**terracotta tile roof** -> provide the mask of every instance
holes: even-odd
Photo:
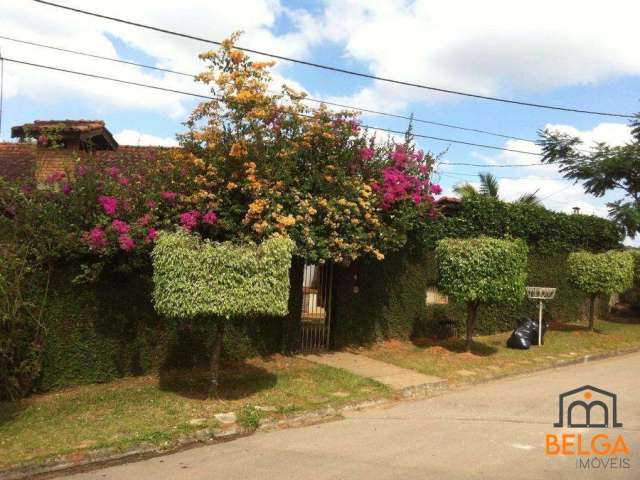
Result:
[[[37,120],[36,121],[12,128],[12,136],[16,137],[21,136],[26,131],[32,132],[37,135],[41,129],[48,127],[58,127],[59,132],[69,133],[76,132],[81,133],[104,129],[105,125],[104,121],[98,120],[49,120],[45,121]]]
[[[106,127],[104,122],[99,120],[53,120],[41,121],[37,120],[32,123],[12,127],[10,135],[14,138],[19,138],[23,139],[29,137],[37,138],[39,142],[46,142],[46,138],[39,138],[48,134],[54,133],[61,136],[62,143],[80,144],[84,149],[99,150],[114,150],[119,146],[112,135]]]
[[[0,176],[13,180],[25,177],[32,177],[35,164],[35,145],[24,143],[0,143]]]

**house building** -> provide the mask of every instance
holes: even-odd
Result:
[[[141,146],[119,145],[102,120],[46,120],[15,126],[11,130],[11,136],[19,141],[0,143],[0,175],[8,179],[30,178],[42,183],[52,172],[70,170],[73,166],[77,158],[87,155],[94,155],[97,159],[123,155],[135,160],[141,160],[169,148],[157,146]]]

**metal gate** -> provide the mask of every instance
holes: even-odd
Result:
[[[327,350],[329,346],[330,332],[333,269],[331,264],[326,263],[321,265],[305,264],[303,276],[303,297],[301,317],[302,326],[301,341],[301,353],[307,353]]]

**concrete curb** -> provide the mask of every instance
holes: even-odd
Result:
[[[183,450],[230,441],[253,434],[257,431],[268,431],[307,426],[341,419],[343,413],[383,406],[390,406],[404,399],[419,399],[457,389],[510,377],[516,377],[538,372],[640,352],[640,346],[627,349],[583,355],[558,361],[552,365],[546,365],[530,369],[524,372],[499,374],[491,377],[452,385],[445,381],[411,387],[398,391],[396,397],[374,400],[369,400],[336,408],[330,406],[314,411],[279,419],[265,419],[257,429],[249,429],[236,425],[223,429],[205,429],[180,437],[167,446],[139,445],[125,451],[108,448],[87,452],[82,459],[74,459],[72,454],[47,460],[41,463],[21,465],[0,471],[0,480],[46,479],[65,474],[71,474],[171,454]]]
[[[525,376],[534,373],[538,373],[542,371],[555,369],[573,365],[588,363],[609,358],[622,356],[635,353],[640,352],[640,346],[626,349],[582,355],[578,355],[574,358],[561,359],[550,365],[531,365],[531,368],[525,371],[512,373],[507,372],[497,374],[493,376],[484,378],[472,379],[457,385],[458,387],[470,386],[489,382],[506,378],[513,378],[521,376]],[[448,391],[453,386],[449,385]]]

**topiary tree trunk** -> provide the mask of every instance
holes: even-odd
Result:
[[[592,294],[591,296],[590,294],[589,315],[589,330],[592,331],[594,330],[595,318],[595,308],[596,304],[597,294]]]
[[[472,345],[472,339],[474,331],[477,318],[477,314],[479,303],[477,302],[467,302],[467,308],[466,331],[466,338],[465,351],[470,353]]]
[[[220,360],[222,351],[225,326],[225,318],[218,318],[215,322],[215,330],[213,338],[213,344],[211,349],[210,366],[210,377],[209,398],[219,398],[220,370]]]

